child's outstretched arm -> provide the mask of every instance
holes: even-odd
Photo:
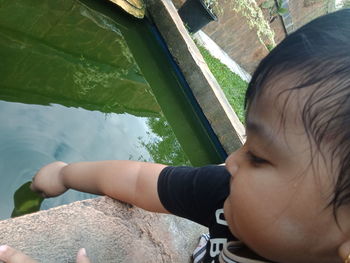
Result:
[[[31,186],[32,190],[40,192],[46,197],[51,197],[60,195],[70,188],[80,191],[101,195],[107,195],[112,198],[132,204],[149,211],[156,212],[169,213],[162,205],[158,196],[157,185],[159,175],[162,169],[167,166],[160,164],[131,161],[101,161],[99,162],[83,162],[68,164],[61,162],[55,162],[41,168],[34,178]]]

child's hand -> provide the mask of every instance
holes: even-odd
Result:
[[[57,196],[65,192],[68,188],[64,185],[61,171],[67,164],[63,162],[54,162],[47,165],[40,169],[33,179],[31,186],[31,188],[33,191],[41,193],[43,197],[52,197]]]
[[[7,245],[3,245],[1,246],[0,247],[0,259],[2,262],[9,263],[37,263],[39,262],[35,260],[20,251],[17,250]],[[85,249],[80,249],[78,252],[76,259],[76,263],[90,263],[90,261],[86,254],[86,253]]]
[[[2,245],[1,247],[0,245],[0,258],[1,262],[10,263],[38,263],[38,262],[30,257],[19,251],[11,247],[6,245]]]

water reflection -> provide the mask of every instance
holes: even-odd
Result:
[[[80,108],[71,108],[59,105],[44,106],[0,101],[0,139],[0,167],[2,183],[0,185],[0,219],[9,218],[13,208],[13,193],[25,182],[31,180],[37,170],[47,163],[57,160],[68,162],[117,159],[141,159],[154,160],[146,148],[139,145],[147,145],[153,141],[159,140],[158,135],[153,133],[147,123],[147,118],[137,117],[127,114],[106,114],[95,111],[90,111]],[[42,205],[44,209],[58,205],[92,197],[91,195],[74,191],[69,191],[63,195],[57,198],[45,200]]]
[[[191,165],[186,155],[167,121],[164,116],[159,118],[153,117],[149,118],[146,122],[150,129],[147,133],[148,141],[143,138],[138,138],[141,146],[145,148],[155,162],[170,165]]]
[[[61,1],[58,6],[50,1],[41,1],[34,3],[24,0],[15,1],[9,0],[2,0],[0,8],[0,84],[1,88],[0,99],[18,102],[41,104],[57,103],[69,106],[79,106],[87,109],[118,113],[130,113],[137,116],[159,116],[160,108],[154,96],[148,83],[143,76],[119,28],[123,25],[78,1],[67,0]],[[25,92],[27,96],[13,98],[15,89]]]

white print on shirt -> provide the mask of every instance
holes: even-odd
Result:
[[[219,255],[224,246],[227,242],[227,239],[225,238],[216,238],[214,239],[210,239],[210,256],[213,257]],[[216,219],[216,223],[219,224],[227,226],[228,225],[226,221],[220,218],[220,216],[224,214],[224,210],[222,209],[218,209],[215,213]],[[214,261],[211,262],[214,263]]]
[[[213,257],[218,256],[216,255],[220,254],[220,253],[227,241],[227,239],[225,238],[215,238],[210,240],[210,256]]]
[[[219,224],[223,225],[228,226],[227,222],[225,220],[221,219],[220,220],[220,215],[223,214],[224,214],[224,210],[222,209],[218,209],[218,211],[217,209],[215,213],[216,217],[216,222]]]

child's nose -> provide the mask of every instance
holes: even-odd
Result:
[[[230,154],[227,158],[225,162],[226,168],[233,177],[238,170],[239,168],[239,153],[240,149],[238,149],[238,150]]]

